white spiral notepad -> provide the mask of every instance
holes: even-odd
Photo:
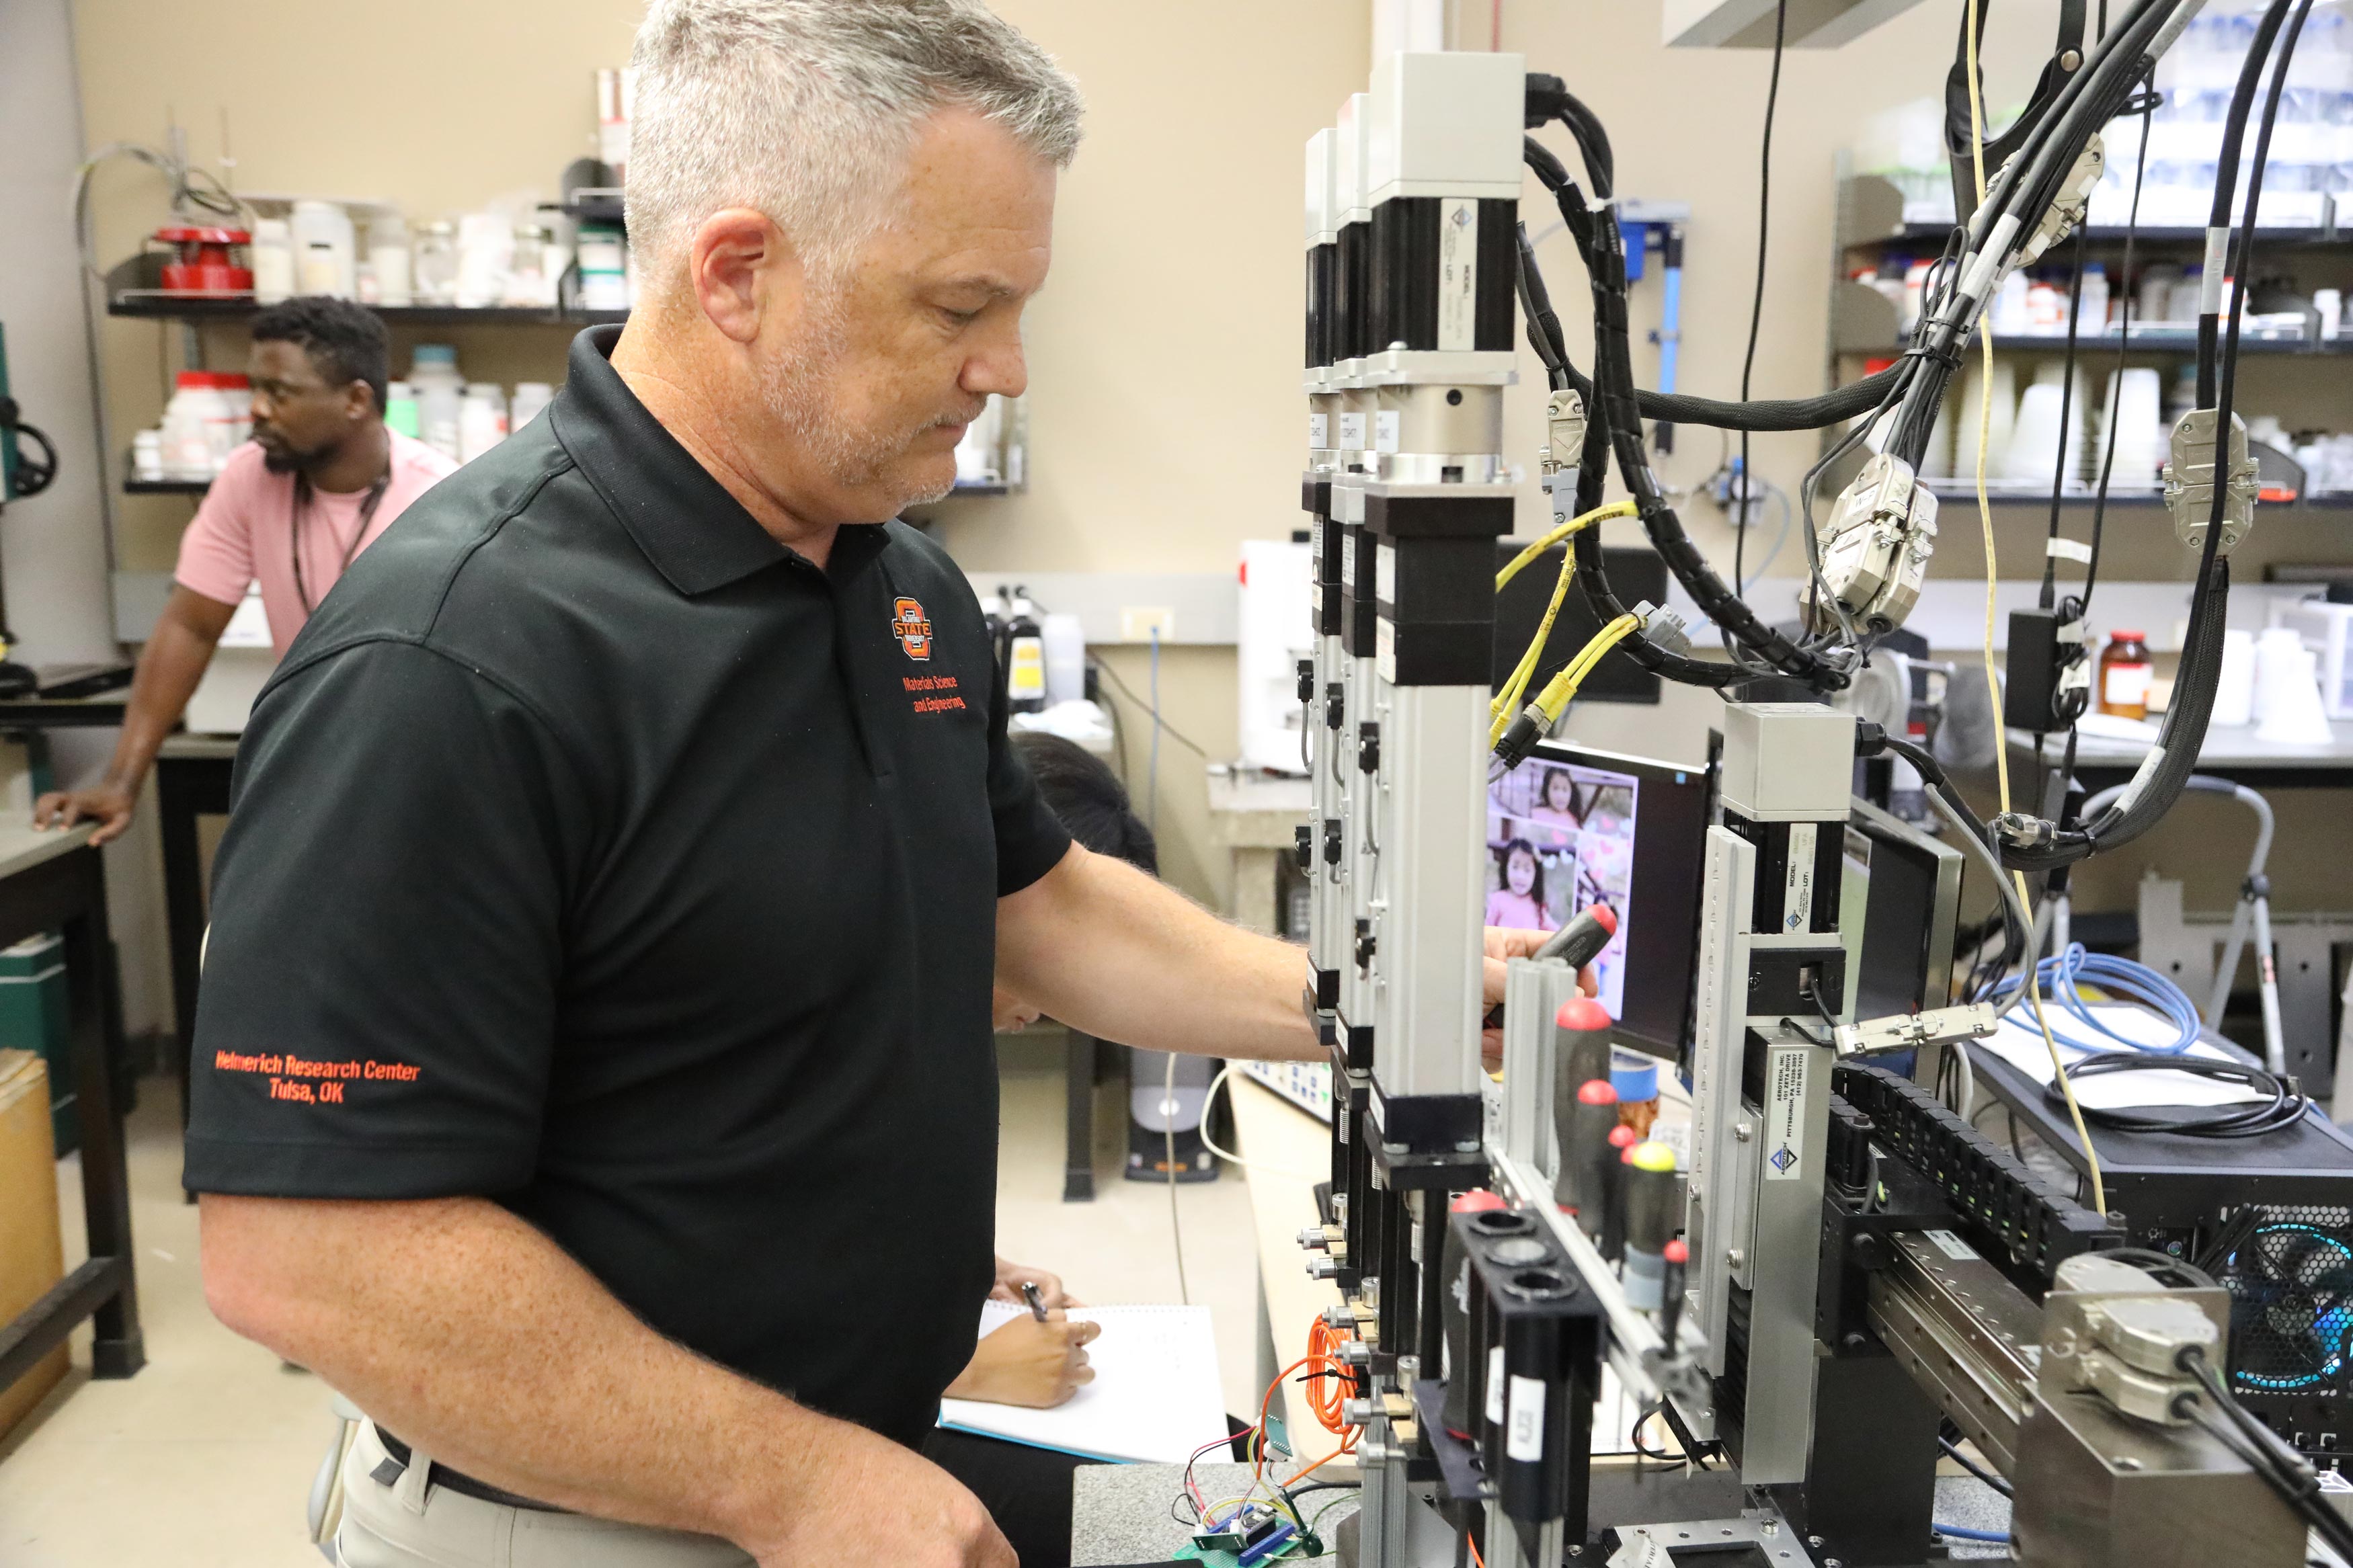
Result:
[[[1092,1458],[1125,1463],[1182,1463],[1205,1445],[1223,1440],[1229,1432],[1209,1310],[1204,1307],[1145,1305],[1081,1308],[1068,1315],[1102,1325],[1102,1334],[1086,1349],[1096,1377],[1059,1407],[1042,1410],[951,1398],[943,1401],[938,1426]],[[978,1331],[983,1337],[1029,1309],[995,1300],[985,1303]]]

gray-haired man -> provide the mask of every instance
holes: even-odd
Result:
[[[1297,951],[1220,923],[1127,865],[1071,847],[1009,747],[984,621],[960,572],[923,536],[883,519],[952,483],[954,445],[987,395],[1022,390],[1019,314],[1046,275],[1056,175],[1077,142],[1076,90],[1043,54],[971,0],[657,0],[641,30],[629,200],[645,300],[624,331],[584,333],[554,409],[404,514],[308,625],[254,710],[216,879],[185,1177],[202,1194],[206,1288],[223,1321],[321,1374],[372,1415],[352,1453],[340,1549],[350,1568],[839,1563],[922,1568],[1008,1564],[1012,1553],[975,1497],[913,1450],[968,1356],[991,1265],[997,1095],[989,1029],[992,979],[1084,1031],[1145,1047],[1229,1056],[1310,1057]]]
[[[203,1204],[205,1284],[222,1321],[321,1374],[370,1414],[346,1468],[342,1559],[349,1564],[865,1563],[937,1568],[1013,1561],[984,1507],[916,1451],[989,1294],[997,1115],[989,1023],[992,976],[1095,1035],[1180,1051],[1308,1056],[1297,952],[1221,924],[1127,866],[1071,847],[1009,749],[984,622],[960,572],[919,533],[884,520],[951,485],[956,439],[988,395],[1023,389],[1019,314],[1046,275],[1056,176],[1078,142],[1077,91],[1045,55],[971,0],[657,0],[642,28],[629,206],[646,300],[624,331],[584,334],[555,409],[406,513],[307,626],[254,711],[217,876],[185,1172]]]

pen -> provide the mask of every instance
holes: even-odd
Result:
[[[1023,1281],[1018,1288],[1035,1320],[1041,1322],[1048,1321],[1048,1313],[1038,1285],[1031,1281]]]

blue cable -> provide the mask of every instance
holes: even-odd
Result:
[[[2194,1005],[2173,980],[2148,966],[2114,955],[2091,953],[2080,943],[2070,943],[2063,952],[2038,962],[2035,972],[2054,1042],[2081,1053],[2123,1050],[2150,1055],[2175,1056],[2184,1054],[2200,1037],[2201,1024]],[[2141,1005],[2165,1018],[2175,1026],[2176,1037],[2171,1044],[2149,1046],[2124,1036],[2102,1022],[2080,989],[2085,982],[2095,986],[2110,999]],[[1996,1002],[2004,1016],[2031,1007],[2022,977],[1993,984],[1981,992],[1978,999]],[[2099,1037],[2088,1040],[2060,1028],[2062,1020],[2073,1020]]]
[[[1950,1538],[1967,1541],[2000,1543],[2007,1543],[2010,1538],[2008,1531],[1994,1531],[1971,1529],[1939,1522],[1932,1524],[1932,1530],[1938,1534]]]

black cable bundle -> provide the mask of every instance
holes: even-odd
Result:
[[[2270,1097],[2265,1102],[2228,1104],[2198,1113],[2169,1107],[2161,1113],[2081,1107],[2083,1118],[2091,1125],[2114,1131],[2169,1133],[2205,1139],[2253,1137],[2295,1125],[2312,1104],[2293,1080],[2254,1065],[2211,1058],[2127,1050],[2095,1053],[2073,1063],[2067,1071],[2077,1084],[2091,1077],[2159,1068],[2248,1087]],[[2046,1098],[2062,1107],[2065,1103],[2055,1083],[2045,1088]]]
[[[2241,286],[2232,291],[2226,342],[2214,312],[2200,314],[2200,406],[2216,409],[2218,437],[2213,506],[2207,524],[2189,620],[2191,637],[2176,680],[2175,696],[2137,790],[2084,828],[2063,831],[2046,846],[2005,845],[2003,863],[2015,869],[2047,872],[2134,840],[2169,811],[2197,765],[2219,681],[2230,579],[2229,562],[2220,553],[2240,338],[2255,224],[2271,138],[2292,57],[2313,0],[2293,0],[2296,13],[2283,40],[2279,34],[2292,0],[2273,0],[2259,24],[2226,117],[2211,226],[2228,228],[2242,143],[2255,89],[2275,39],[2279,44],[2263,108],[2248,194],[2232,255]]]

